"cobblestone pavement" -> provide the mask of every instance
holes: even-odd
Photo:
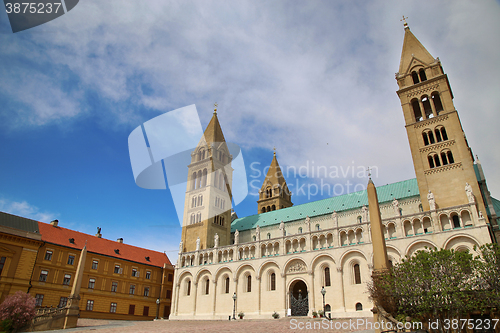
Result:
[[[373,333],[375,330],[366,330],[372,321],[372,318],[348,319],[335,319],[331,321],[303,317],[305,318],[284,318],[276,320],[252,320],[248,319],[233,321],[170,321],[166,320],[150,321],[124,321],[80,319],[78,323],[78,328],[65,330],[47,331],[48,332],[77,332],[82,333],[86,332],[99,333],[128,333],[171,332],[180,333],[189,332],[222,333],[243,332],[248,333],[267,332],[338,332],[346,333],[350,332],[367,333]]]

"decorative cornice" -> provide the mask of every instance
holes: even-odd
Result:
[[[414,96],[420,95],[429,91],[434,90],[438,90],[439,86],[439,82],[435,84],[431,82],[431,84],[422,85],[422,86],[417,88],[420,88],[409,92],[407,95],[408,98],[410,98]]]
[[[455,144],[455,140],[447,140],[449,141],[445,141],[429,145],[419,149],[422,154],[433,150],[438,150],[447,147],[449,147]]]
[[[433,124],[438,122],[445,121],[448,119],[448,114],[444,114],[446,115],[443,115],[431,118],[424,120],[418,122],[413,125],[415,129],[416,129]]]
[[[433,168],[429,170],[424,171],[424,174],[427,175],[433,174],[441,172],[448,171],[453,169],[462,168],[462,164],[460,161],[459,163],[455,163],[446,165],[444,166]]]

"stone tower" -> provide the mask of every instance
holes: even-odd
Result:
[[[477,207],[483,215],[487,216],[474,168],[474,160],[461,125],[458,113],[453,104],[453,95],[447,76],[444,72],[439,58],[434,58],[412,33],[405,21],[405,33],[399,71],[395,76],[399,87],[397,93],[401,101],[406,127],[423,209],[425,211],[465,204],[475,200]],[[428,195],[433,203],[433,207],[429,204]]]
[[[218,234],[219,246],[230,245],[231,217],[231,189],[233,169],[231,167],[232,156],[230,153],[217,117],[217,109],[215,109],[212,118],[207,127],[195,150],[191,154],[191,162],[188,166],[188,181],[185,198],[182,232],[182,242],[181,251],[186,252],[215,247],[215,234]]]
[[[276,157],[276,152],[274,152],[272,161],[262,186],[259,192],[258,209],[258,213],[262,213],[292,206],[291,197],[291,193],[288,188],[280,167]]]

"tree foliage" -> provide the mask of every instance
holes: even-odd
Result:
[[[483,313],[500,308],[500,247],[496,244],[486,244],[475,250],[479,255],[475,257],[467,251],[439,250],[430,249],[425,251],[419,251],[411,257],[404,259],[389,270],[373,275],[372,283],[369,287],[370,296],[376,304],[383,308],[394,317],[411,317],[424,323],[438,319],[442,322],[444,319],[459,318],[467,318],[468,314],[478,311]]]
[[[28,325],[35,316],[36,313],[35,308],[36,299],[29,294],[18,291],[15,294],[7,296],[3,303],[0,306],[0,320],[2,321],[2,325],[6,331],[16,331]]]

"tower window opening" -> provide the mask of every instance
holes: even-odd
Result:
[[[230,280],[230,278],[228,277],[226,277],[225,282],[225,293],[228,294],[229,294]]]
[[[276,210],[276,207],[273,203],[272,207],[272,211]]]
[[[359,264],[355,264],[353,267],[354,273],[354,280],[355,284],[361,284],[361,281],[360,268]]]
[[[425,71],[424,69],[420,69],[419,73],[420,81],[422,82],[427,80],[426,76]]]
[[[269,239],[271,239],[271,235],[269,232],[267,235],[268,240]]]
[[[324,272],[324,285],[327,286],[331,286],[330,274],[330,270],[329,267],[325,267]]]
[[[262,213],[265,213],[266,212],[266,208],[264,207],[262,207]]]
[[[431,105],[428,97],[426,96],[424,96],[421,101],[423,106],[425,115],[427,119],[432,118],[433,116]]]
[[[429,143],[428,136],[426,132],[424,132],[422,133],[424,144],[425,146],[429,145]]]
[[[197,176],[197,188],[201,188],[202,184],[201,186],[202,182],[202,171],[200,171],[202,170],[198,171]]]
[[[440,133],[439,129],[435,129],[436,140],[437,142],[441,142],[442,141],[441,132]]]
[[[273,273],[271,273],[270,278],[270,290],[272,291],[276,290],[276,275],[273,271]]]
[[[432,99],[435,107],[435,109],[438,115],[444,109],[441,101],[440,96],[438,92],[433,92],[431,96]]]
[[[414,71],[410,74],[412,75],[413,83],[415,84],[419,83],[419,77],[417,73],[417,72]]]
[[[247,290],[245,291],[250,292],[251,292],[251,285],[252,281],[251,279],[251,275],[248,275],[247,278]]]
[[[210,281],[208,277],[205,281],[205,295],[208,295],[209,293],[209,291]]]
[[[423,119],[420,107],[419,102],[417,99],[413,99],[411,102],[414,115],[415,119],[416,122],[420,121],[424,120]]]
[[[429,143],[432,144],[436,143],[435,142],[435,139],[433,134],[432,131],[429,131],[427,134],[429,139]]]
[[[454,228],[459,228],[461,227],[459,217],[457,215],[453,215],[452,217],[453,223]]]
[[[440,130],[442,138],[444,141],[448,140],[447,134],[445,129],[444,127],[440,127]]]
[[[440,157],[436,154],[432,157],[434,157],[434,162],[436,167],[440,167],[441,165],[439,158]]]
[[[271,211],[271,207],[269,206],[267,206],[267,212]]]
[[[442,152],[441,155],[442,164],[445,165],[449,164],[448,163],[447,157],[445,152]]]
[[[434,168],[435,166],[433,158],[430,154],[428,157],[429,166],[430,168]]]
[[[454,159],[451,151],[447,151],[448,162],[451,164],[454,163]]]
[[[189,280],[188,279],[187,284],[186,295],[189,296],[190,296],[191,286],[191,281]]]

